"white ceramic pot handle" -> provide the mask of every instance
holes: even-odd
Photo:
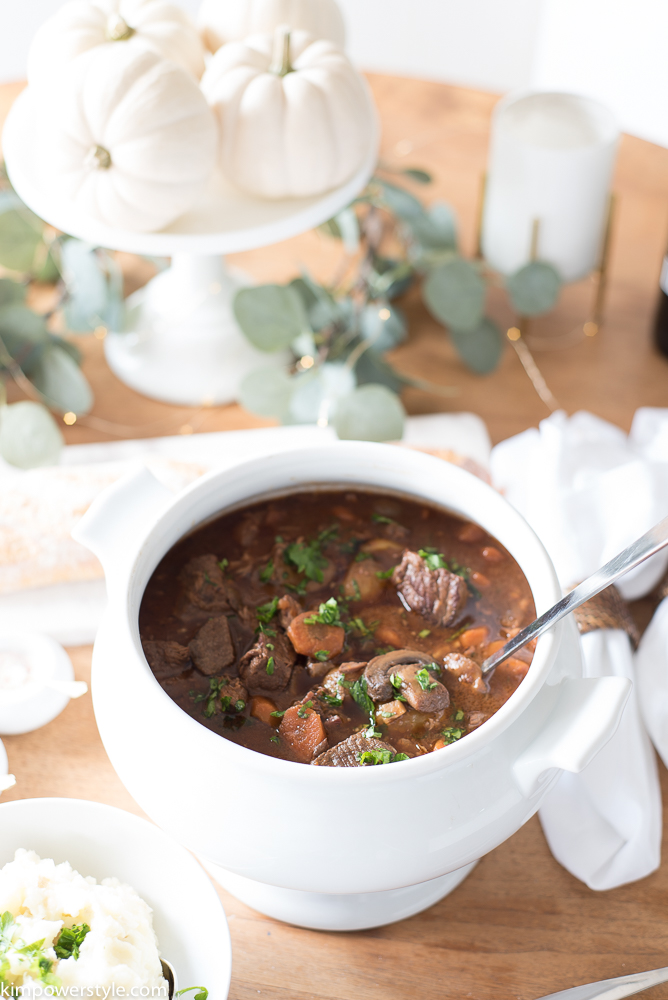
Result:
[[[555,768],[577,773],[582,771],[612,736],[617,728],[632,686],[628,679],[617,677],[566,679],[562,681],[555,706],[544,729],[515,762],[513,769],[515,779],[520,789],[527,798],[537,790],[541,774]]]
[[[157,511],[163,508],[173,497],[171,491],[161,484],[148,469],[142,467],[139,471],[130,473],[103,491],[94,501],[72,532],[72,537],[92,551],[101,562],[107,574],[111,565],[120,554],[129,550],[133,539],[145,531],[154,518]]]

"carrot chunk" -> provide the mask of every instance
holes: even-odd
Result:
[[[279,728],[279,737],[287,743],[300,761],[308,763],[318,754],[327,749],[327,737],[320,716],[310,708],[303,705],[293,706],[286,710]]]
[[[482,549],[482,554],[485,559],[490,562],[499,562],[503,560],[503,556],[501,552],[496,548],[492,546],[487,546]]]
[[[276,704],[267,698],[260,696],[254,696],[250,702],[250,715],[258,719],[262,722],[268,725],[274,725],[276,720],[272,716],[272,712],[276,711]]]
[[[471,575],[471,581],[479,588],[484,588],[489,586],[490,582],[488,578],[483,574],[479,572],[475,571]]]
[[[467,648],[481,645],[486,640],[488,633],[488,628],[484,626],[468,629],[462,633],[459,637],[462,648]]]
[[[315,623],[307,624],[307,619],[313,618],[317,612],[310,611],[303,613],[292,620],[287,630],[287,634],[296,652],[300,654],[316,658],[318,653],[327,653],[326,660],[339,654],[343,648],[345,637],[345,630],[339,626]]]

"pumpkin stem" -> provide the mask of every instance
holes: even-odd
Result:
[[[102,170],[109,169],[112,165],[112,159],[108,150],[101,146],[97,145],[89,151],[85,159],[85,166],[91,169]]]
[[[106,36],[109,41],[125,41],[132,37],[135,33],[135,29],[129,26],[122,16],[117,13],[113,13],[108,17],[106,31]]]
[[[276,27],[274,34],[273,52],[272,59],[268,72],[272,73],[280,77],[284,77],[294,71],[290,61],[290,49],[291,35],[290,28],[286,25],[281,25]]]

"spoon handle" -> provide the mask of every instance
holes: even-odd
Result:
[[[548,995],[540,1000],[618,1000],[632,995],[655,985],[668,981],[668,968],[661,968],[586,984]]]
[[[668,517],[666,517],[578,586],[483,662],[481,668],[483,676],[489,675],[498,665],[531,640],[538,637],[571,612],[612,584],[623,575],[663,548],[668,542]]]

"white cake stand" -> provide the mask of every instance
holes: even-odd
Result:
[[[378,127],[371,130],[367,155],[362,166],[347,183],[321,197],[270,201],[244,194],[216,173],[192,210],[158,233],[138,233],[106,226],[84,214],[58,194],[49,167],[49,156],[42,144],[38,101],[28,88],[13,104],[1,138],[9,176],[19,196],[38,216],[56,228],[96,246],[140,254],[172,257],[172,265],[128,301],[133,317],[131,332],[110,332],[105,339],[106,356],[111,369],[127,385],[149,397],[180,405],[221,404],[235,400],[240,380],[252,369],[275,362],[277,357],[256,351],[240,333],[232,312],[233,298],[240,284],[226,268],[221,255],[268,246],[318,226],[344,208],[367,183],[375,168],[378,152]]]

